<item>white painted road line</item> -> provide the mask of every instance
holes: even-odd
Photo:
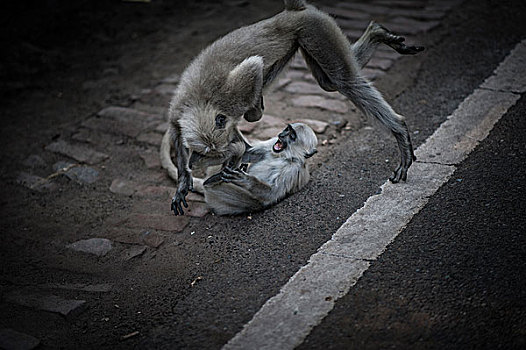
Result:
[[[353,214],[323,246],[309,260],[282,288],[277,295],[268,300],[240,332],[225,345],[223,349],[292,349],[301,343],[310,332],[332,309],[336,300],[346,294],[368,268],[371,260],[376,259],[405,227],[411,219],[427,202],[429,197],[437,191],[451,176],[460,162],[486,137],[495,124],[520,97],[519,93],[526,92],[526,78],[523,72],[526,60],[526,40],[519,43],[486,81],[459,105],[455,111],[415,153],[419,161],[411,167],[408,182],[400,184],[384,183],[381,194],[372,196],[366,201],[363,207]]]

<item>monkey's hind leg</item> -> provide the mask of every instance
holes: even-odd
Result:
[[[347,97],[365,114],[378,120],[392,132],[396,139],[401,153],[401,163],[390,178],[392,182],[406,181],[407,171],[415,158],[408,129],[403,117],[394,112],[381,95],[368,81],[359,75],[359,67],[351,49],[350,43],[332,18],[321,12],[313,10],[307,10],[303,19],[305,22],[298,34],[300,46],[310,58],[310,63],[316,66],[312,73],[318,75],[317,80],[321,77],[329,82],[326,87],[334,88]]]

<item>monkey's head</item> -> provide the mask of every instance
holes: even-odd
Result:
[[[192,80],[203,80],[198,84],[187,84],[181,97],[177,101],[177,106],[179,117],[178,122],[180,126],[184,144],[191,152],[196,159],[207,159],[206,164],[211,165],[220,163],[225,160],[237,156],[241,156],[245,150],[245,144],[241,135],[237,128],[237,124],[245,114],[260,103],[263,80],[263,59],[259,56],[250,56],[239,63],[232,69],[223,69],[217,65],[210,65],[210,70],[216,71],[207,73],[205,78]]]
[[[303,160],[312,157],[317,151],[316,147],[318,142],[317,138],[313,130],[305,124],[301,123],[294,123],[288,125],[278,136],[276,141],[272,147],[273,152],[278,153],[285,153],[285,156]]]

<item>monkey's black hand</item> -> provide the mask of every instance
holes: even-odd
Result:
[[[221,173],[218,173],[211,176],[207,179],[205,181],[203,184],[205,186],[210,186],[218,183],[221,182]]]
[[[192,188],[193,181],[191,176],[183,176],[179,178],[179,183],[177,191],[175,195],[172,199],[171,205],[171,209],[175,215],[185,215],[182,206],[188,209],[188,205],[185,198],[188,193]]]

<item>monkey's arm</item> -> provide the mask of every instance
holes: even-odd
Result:
[[[185,198],[189,190],[192,190],[192,186],[193,180],[190,172],[188,168],[188,150],[183,146],[182,141],[180,128],[177,122],[175,122],[170,129],[171,131],[171,137],[176,155],[178,175],[178,185],[176,193],[172,199],[171,206],[171,210],[173,210],[175,215],[184,215],[183,206],[187,209],[188,205]]]
[[[217,215],[231,215],[260,210],[265,207],[266,194],[271,192],[270,186],[260,181],[256,178],[240,171],[235,171],[231,169],[225,170],[211,177],[205,184],[205,197],[207,203]]]
[[[271,185],[267,183],[262,181],[256,177],[249,174],[239,169],[232,169],[227,167],[222,170],[221,175],[221,181],[226,183],[230,183],[244,189],[255,199],[256,199],[262,203],[266,202],[270,194],[272,189]]]

